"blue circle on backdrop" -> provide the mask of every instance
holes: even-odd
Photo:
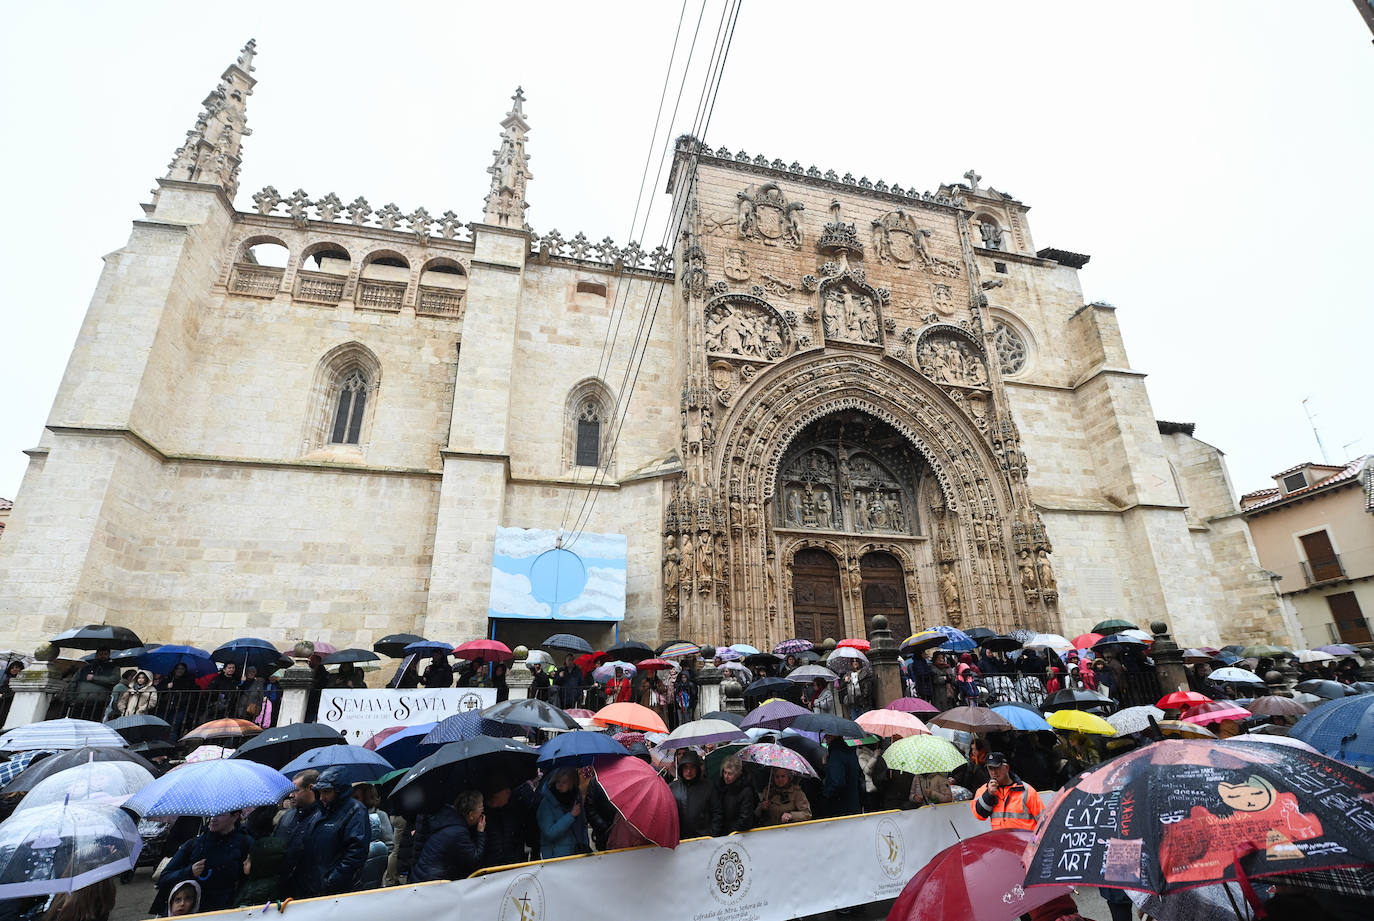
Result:
[[[531,566],[530,575],[533,596],[539,601],[556,605],[568,602],[581,595],[588,582],[586,566],[578,555],[570,550],[556,548],[544,552],[537,557]]]

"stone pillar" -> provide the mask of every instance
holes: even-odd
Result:
[[[282,691],[277,718],[277,726],[284,726],[305,721],[313,676],[312,670],[306,665],[298,663],[285,671],[279,680]]]
[[[720,685],[720,689],[723,700],[723,709],[727,712],[742,715],[746,712],[743,696],[743,685],[732,675],[725,678]]]
[[[3,729],[7,730],[45,720],[52,702],[62,694],[66,684],[53,663],[46,661],[37,661],[11,680],[9,686],[14,694]]]
[[[1155,640],[1149,651],[1149,655],[1154,661],[1161,692],[1165,696],[1175,691],[1189,689],[1187,673],[1183,660],[1183,652],[1174,641],[1168,631],[1168,624],[1162,621],[1155,621],[1150,624]]]
[[[722,682],[724,675],[713,665],[708,662],[696,673],[696,680],[699,688],[698,709],[698,717],[722,710]]]
[[[1280,657],[1276,659],[1276,669],[1282,676],[1286,686],[1290,691],[1302,680],[1302,676],[1295,666],[1293,659],[1285,657]]]
[[[1361,661],[1359,672],[1360,681],[1374,681],[1374,649],[1367,647],[1362,647],[1359,654]]]
[[[1270,695],[1290,697],[1292,696],[1290,688],[1283,675],[1278,670],[1269,670],[1262,676],[1266,683]]]
[[[881,707],[898,698],[905,696],[900,671],[898,645],[889,628],[887,617],[878,613],[871,618],[868,638],[871,644],[868,657],[874,673],[876,696],[875,705]]]
[[[511,667],[507,670],[506,679],[510,700],[527,699],[530,695],[530,690],[534,676],[526,664],[528,653],[528,648],[522,645],[516,647],[512,650],[514,657]]]

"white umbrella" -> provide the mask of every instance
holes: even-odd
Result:
[[[17,812],[0,824],[0,900],[74,891],[134,868],[143,843],[133,819],[116,805],[61,803]]]
[[[1321,754],[1316,748],[1304,741],[1284,735],[1264,734],[1243,734],[1223,740],[1227,742],[1240,742],[1270,744],[1298,748],[1313,754]]]
[[[593,671],[592,676],[598,683],[604,683],[612,679],[616,668],[622,669],[623,676],[627,678],[634,676],[637,670],[635,666],[628,662],[618,660],[601,664]]]
[[[1214,682],[1256,684],[1265,685],[1265,680],[1253,672],[1234,666],[1218,669],[1208,675],[1208,679]]]
[[[827,658],[827,663],[831,663],[843,659],[857,660],[866,665],[870,664],[868,658],[860,651],[851,647],[837,647]]]
[[[529,651],[526,659],[526,665],[532,665],[536,663],[552,666],[554,662],[553,658],[549,653],[542,650],[535,649]]]
[[[1318,663],[1334,661],[1336,657],[1328,653],[1317,650],[1297,650],[1295,654],[1297,662],[1305,664],[1310,663]]]
[[[839,676],[832,670],[820,665],[806,665],[793,670],[784,676],[791,680],[808,683],[819,677],[831,682],[839,681]]]
[[[1145,731],[1150,727],[1150,716],[1157,721],[1165,718],[1164,711],[1156,706],[1136,706],[1121,710],[1106,717],[1107,721],[1117,729],[1118,736]]]
[[[100,723],[88,720],[64,718],[29,724],[16,728],[0,737],[0,752],[15,752],[39,749],[68,750],[86,747],[128,747],[128,742],[114,730]]]
[[[691,747],[715,743],[733,742],[747,738],[745,731],[724,720],[716,719],[700,719],[685,723],[674,730],[658,743],[659,749],[671,749]]]
[[[39,782],[25,795],[16,808],[16,813],[69,801],[79,803],[120,805],[131,795],[152,781],[154,776],[140,765],[126,761],[92,761],[59,772]]]
[[[1024,644],[1024,648],[1028,649],[1035,648],[1043,648],[1058,652],[1062,652],[1074,649],[1073,643],[1061,635],[1040,633],[1036,635],[1029,641]]]

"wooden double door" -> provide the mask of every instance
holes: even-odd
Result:
[[[809,548],[797,552],[793,561],[793,605],[794,635],[818,643],[827,638],[840,639],[846,637],[840,567],[834,557],[823,549]],[[905,579],[900,563],[891,554],[875,552],[865,555],[860,562],[861,590],[865,617],[882,614],[888,618],[891,631],[899,641],[910,634],[910,617],[907,605]]]

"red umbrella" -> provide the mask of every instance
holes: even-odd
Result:
[[[651,658],[640,661],[636,667],[641,671],[652,671],[666,669],[672,669],[678,667],[676,663],[660,658]]]
[[[1071,641],[1073,646],[1078,649],[1089,649],[1105,637],[1101,634],[1090,632],[1076,637]]]
[[[1162,709],[1185,709],[1200,704],[1213,702],[1211,698],[1199,693],[1191,691],[1175,691],[1161,698],[1155,705]]]
[[[574,708],[563,711],[568,715],[576,719],[583,718],[590,719],[595,716],[595,712],[584,708]]]
[[[844,647],[857,649],[862,652],[867,652],[871,649],[869,640],[858,638],[848,638],[840,641],[835,645],[838,648]]]
[[[490,639],[475,639],[454,647],[453,654],[455,658],[473,661],[477,660],[490,661],[505,661],[513,658],[513,653],[504,643]]]
[[[574,664],[586,674],[590,674],[599,662],[606,658],[606,652],[594,652],[581,655],[574,659]]]
[[[935,713],[940,712],[934,705],[919,697],[902,697],[893,700],[886,705],[885,709],[889,709],[912,713]]]
[[[626,821],[645,838],[661,847],[676,848],[680,840],[680,827],[676,800],[668,785],[650,765],[635,757],[600,756],[593,761],[593,770],[608,799]]]
[[[1218,701],[1214,700],[1188,708],[1180,716],[1180,720],[1197,724],[1217,723],[1228,720],[1241,720],[1249,718],[1253,713],[1234,702],[1225,700]]]
[[[1034,841],[1034,835],[1028,830],[1004,829],[984,833],[968,838],[941,851],[909,881],[887,915],[887,921],[943,921],[954,917],[968,921],[1010,921],[1070,892],[1067,886],[1022,888],[1026,870],[1021,857]],[[896,849],[902,845],[897,841],[887,841],[886,846]]]

